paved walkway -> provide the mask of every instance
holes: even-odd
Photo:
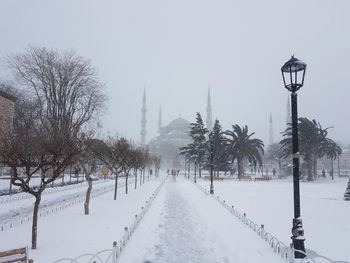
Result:
[[[236,263],[243,262],[267,262],[271,263],[283,261],[278,256],[274,254],[265,242],[210,197],[203,193],[187,180],[180,178],[175,183],[169,178],[142,221],[123,253],[119,262],[132,263],[136,262],[151,263],[197,263],[232,262]]]

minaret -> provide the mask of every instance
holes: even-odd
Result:
[[[290,98],[288,95],[287,100],[287,109],[286,124],[287,124],[292,122],[291,117],[291,107],[290,102]]]
[[[158,125],[158,132],[159,134],[162,126],[162,117],[161,106],[159,109]]]
[[[273,128],[272,114],[270,113],[269,128],[269,143],[270,145],[274,144]]]
[[[206,127],[209,131],[211,131],[213,127],[212,116],[211,98],[210,93],[210,87],[208,87],[207,105],[206,112],[207,110]]]
[[[141,133],[140,131],[141,137],[141,145],[144,146],[145,146],[146,140],[146,122],[147,124],[146,117],[146,111],[147,113],[146,104],[146,95],[145,90],[144,88],[143,99],[143,104],[141,112],[142,112],[141,127]]]

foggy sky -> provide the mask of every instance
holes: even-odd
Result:
[[[142,94],[145,86],[147,98],[147,140],[156,135],[159,109],[161,104],[164,124],[179,116],[193,122],[196,111],[201,112],[204,120],[208,85],[211,89],[213,118],[218,118],[227,130],[233,124],[246,125],[268,144],[269,116],[271,111],[274,124],[274,136],[276,141],[280,139],[279,133],[285,128],[287,98],[289,94],[283,86],[280,70],[282,64],[294,55],[308,64],[304,87],[298,93],[299,116],[317,119],[325,127],[334,126],[329,136],[339,142],[350,144],[348,115],[350,58],[349,1],[301,0],[294,1],[204,0],[94,0],[0,0],[0,57],[23,51],[28,45],[55,48],[60,50],[75,49],[79,55],[89,59],[99,69],[99,77],[106,85],[105,91],[109,99],[107,103],[108,110],[103,117],[103,132],[125,136],[140,142]],[[0,67],[0,76],[2,80],[10,79],[5,67]]]

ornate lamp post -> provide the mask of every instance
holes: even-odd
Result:
[[[297,98],[297,91],[303,86],[306,68],[306,63],[303,62],[292,56],[293,57],[283,65],[281,69],[285,88],[291,92],[292,125],[292,142],[293,172],[294,208],[294,215],[292,231],[292,236],[293,246],[296,250],[295,255],[296,258],[305,258],[304,233],[300,211],[300,198],[299,175],[299,161],[298,132]]]
[[[210,151],[210,194],[214,194],[213,177],[213,154],[214,156],[213,150],[214,146],[213,148],[213,134],[211,131],[209,134]]]

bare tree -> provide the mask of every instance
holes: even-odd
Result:
[[[42,193],[48,184],[56,180],[71,163],[73,159],[83,150],[80,138],[87,130],[91,131],[91,123],[98,118],[99,111],[102,107],[104,98],[102,91],[102,86],[97,79],[96,72],[89,62],[78,56],[73,51],[60,53],[56,50],[48,50],[44,48],[37,48],[29,47],[25,53],[7,57],[8,65],[15,75],[15,79],[31,100],[16,108],[13,132],[7,136],[2,136],[1,143],[2,156],[5,162],[13,168],[13,175],[12,182],[24,191],[33,195],[36,200],[34,206],[32,232],[32,248],[37,249],[37,232],[38,212]],[[33,186],[30,182],[39,172],[41,179],[40,186]],[[24,167],[26,172],[22,176],[18,171],[17,167]]]
[[[85,177],[86,180],[88,184],[84,205],[84,213],[85,215],[89,215],[89,207],[91,194],[93,185],[92,186],[93,179],[92,175],[95,170],[96,170],[97,166],[95,151],[95,147],[101,142],[97,140],[88,138],[85,134],[82,137],[82,149],[78,157],[77,157],[81,167],[82,167]]]
[[[125,193],[128,194],[128,181],[129,173],[132,168],[135,168],[137,155],[137,149],[133,146],[130,143],[129,146],[126,150],[124,154],[125,154],[125,161],[122,165],[125,177]]]
[[[115,182],[114,201],[117,197],[118,179],[120,174],[123,170],[123,166],[126,160],[127,156],[127,150],[129,146],[128,142],[123,138],[119,139],[110,137],[106,142],[102,142],[95,146],[94,151],[95,156],[104,163],[115,176]]]

